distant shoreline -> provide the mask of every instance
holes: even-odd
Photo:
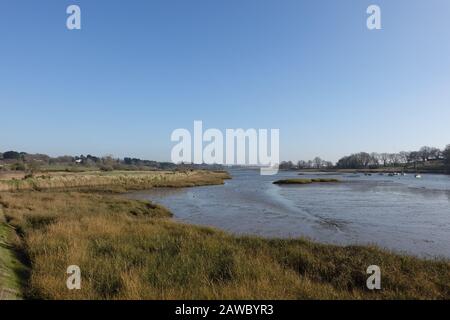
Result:
[[[406,169],[399,167],[395,167],[391,168],[387,168],[367,169],[337,169],[333,168],[327,169],[294,169],[292,170],[288,169],[279,171],[290,171],[302,173],[320,172],[327,173],[385,173],[385,174],[398,172],[398,174],[402,172],[412,174],[416,173],[437,174],[449,174],[443,169],[419,169],[415,170],[410,168]]]

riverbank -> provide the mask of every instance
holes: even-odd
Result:
[[[321,168],[319,169],[315,168],[305,169],[301,169],[289,170],[294,171],[301,173],[321,172],[326,173],[383,173],[385,174],[398,172],[399,173],[403,172],[404,173],[414,174],[415,173],[441,174],[449,174],[449,171],[442,165],[423,165],[415,167],[390,166],[392,167],[367,168],[355,169],[329,168]]]
[[[402,173],[413,174],[417,173],[432,174],[449,174],[444,168],[423,168],[417,169],[407,168],[407,169],[400,167],[392,167],[390,168],[364,169],[341,169],[319,170],[320,171],[314,170],[308,171],[300,170],[299,172],[327,172],[350,173],[382,173],[386,174],[393,173]]]
[[[0,300],[12,300],[21,299],[22,295],[21,291],[24,285],[23,278],[26,277],[26,268],[19,259],[15,250],[15,240],[18,240],[14,229],[7,223],[4,215],[2,206],[0,204]]]
[[[231,178],[226,171],[187,170],[185,171],[117,171],[107,172],[97,171],[73,173],[62,172],[42,173],[30,176],[12,177],[8,176],[4,179],[0,179],[0,191],[46,190],[65,189],[78,189],[82,190],[123,192],[131,190],[138,190],[147,189],[155,187],[190,187],[204,185],[208,185],[223,184],[223,180]]]
[[[267,239],[256,237],[234,236],[212,228],[184,224],[170,219],[171,213],[166,209],[151,202],[127,199],[112,191],[110,184],[104,184],[104,188],[90,186],[86,189],[49,189],[0,192],[0,199],[7,223],[15,228],[22,239],[17,246],[26,257],[30,271],[23,288],[24,298],[53,299],[272,299],[391,299],[395,298],[428,299],[450,299],[450,263],[446,261],[433,261],[395,254],[369,246],[339,246],[318,244],[302,239],[291,240]],[[382,273],[382,291],[366,290],[367,267],[374,264],[380,266]],[[79,265],[82,273],[82,289],[69,291],[66,287],[68,265]],[[122,188],[138,185],[124,181]],[[204,172],[202,180],[212,183]],[[193,185],[192,176],[184,184]],[[184,185],[179,179],[176,185]]]

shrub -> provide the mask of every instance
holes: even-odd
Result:
[[[112,171],[115,169],[110,165],[101,165],[100,168],[101,171]]]
[[[443,152],[444,162],[446,169],[447,173],[450,173],[450,145],[447,145],[446,149]]]
[[[21,158],[21,154],[19,152],[13,151],[8,151],[3,153],[3,159],[19,159]]]
[[[24,163],[18,162],[11,165],[11,170],[21,171],[25,171],[26,169],[26,167]]]

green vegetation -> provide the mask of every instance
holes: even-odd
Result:
[[[99,157],[91,155],[69,156],[67,155],[63,156],[53,157],[43,154],[30,154],[25,152],[9,151],[0,154],[0,171],[22,171],[33,174],[39,172],[43,173],[59,171],[75,172],[98,171],[111,171],[115,170],[128,171],[144,171],[167,170],[179,170],[183,171],[188,170],[223,170],[222,165],[192,164],[176,164],[169,162],[162,162],[126,157],[122,159],[116,158],[110,155]]]
[[[318,178],[308,179],[298,178],[295,178],[291,179],[287,179],[279,180],[272,183],[275,184],[283,185],[288,184],[303,184],[322,183],[331,183],[340,182],[340,180],[331,178]]]

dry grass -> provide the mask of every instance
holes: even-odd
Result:
[[[25,173],[23,172],[5,171],[4,172],[0,171],[0,181],[3,180],[22,179],[25,177]]]
[[[154,187],[188,187],[200,185],[218,184],[222,184],[224,179],[230,178],[227,172],[216,172],[196,170],[183,172],[173,171],[124,171],[102,172],[97,171],[77,173],[51,173],[38,175],[31,177],[18,179],[0,180],[0,191],[40,190],[53,189],[86,189],[103,191],[107,190],[112,191],[119,191],[146,189]]]
[[[27,298],[60,299],[310,299],[376,299],[395,298],[450,299],[450,263],[446,261],[426,261],[411,257],[392,254],[373,247],[342,247],[317,244],[304,240],[271,240],[253,237],[235,237],[215,229],[181,224],[169,219],[170,213],[162,207],[147,202],[125,199],[117,195],[71,191],[23,191],[0,193],[0,201],[9,223],[17,228],[22,237],[21,250],[27,254],[31,272],[25,292]],[[382,290],[373,292],[366,289],[366,267],[373,264],[380,265],[382,272]],[[82,273],[82,289],[70,291],[66,288],[66,267],[74,264],[80,266]]]

